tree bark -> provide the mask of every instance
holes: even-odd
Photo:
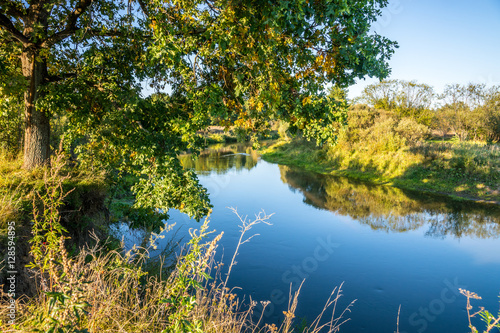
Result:
[[[43,81],[44,74],[47,72],[46,67],[46,63],[37,58],[37,50],[33,48],[24,51],[21,58],[24,77],[28,79],[28,86],[24,96],[25,102],[25,123],[24,146],[24,159],[23,168],[28,169],[32,169],[39,166],[49,164],[50,158],[50,119],[48,114],[36,106],[36,102],[39,97],[39,88]]]
[[[35,104],[40,96],[40,87],[44,82],[44,78],[48,75],[46,58],[40,55],[41,48],[35,43],[37,36],[41,32],[46,35],[48,26],[48,13],[42,2],[32,4],[28,10],[28,14],[24,19],[24,27],[23,36],[29,37],[30,43],[23,43],[23,51],[21,55],[21,59],[23,75],[27,81],[27,87],[24,95],[25,107],[24,159],[23,168],[29,170],[44,165],[48,165],[50,161],[50,118],[47,110],[42,110]]]

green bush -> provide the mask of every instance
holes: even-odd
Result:
[[[430,134],[430,129],[426,125],[420,124],[415,120],[411,118],[402,118],[399,122],[395,128],[396,133],[397,133],[402,137],[406,139],[410,143],[414,143],[428,138]]]

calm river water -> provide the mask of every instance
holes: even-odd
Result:
[[[312,321],[321,310],[332,289],[343,283],[343,295],[338,306],[343,307],[356,300],[347,316],[351,319],[341,327],[341,332],[395,332],[399,305],[401,307],[399,332],[469,332],[466,310],[466,298],[458,293],[458,287],[477,292],[484,299],[472,301],[474,306],[484,306],[496,315],[499,307],[500,278],[500,208],[446,200],[440,197],[419,195],[415,193],[382,186],[371,186],[350,180],[309,173],[299,169],[265,162],[249,149],[243,146],[233,145],[207,151],[194,161],[189,155],[181,157],[184,167],[195,168],[201,182],[209,191],[214,208],[210,224],[212,229],[225,232],[219,247],[228,263],[236,246],[239,235],[239,219],[226,207],[235,207],[241,215],[252,217],[259,212],[274,213],[270,220],[271,226],[262,224],[253,228],[249,234],[260,234],[242,246],[228,284],[242,288],[240,293],[255,300],[267,300],[272,301],[264,315],[267,322],[279,323],[287,306],[290,284],[294,290],[303,279],[305,280],[299,299],[297,315]],[[196,222],[175,211],[171,211],[171,221],[182,227],[177,236],[187,235],[187,228],[198,226]],[[479,319],[472,323],[481,328]]]

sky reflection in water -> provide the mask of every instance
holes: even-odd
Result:
[[[500,287],[500,211],[498,207],[451,201],[438,196],[424,195],[383,186],[373,186],[346,179],[308,173],[293,167],[275,165],[260,160],[252,150],[242,145],[233,145],[204,152],[196,160],[187,155],[180,158],[184,166],[196,170],[202,184],[208,188],[214,208],[211,218],[211,228],[225,232],[220,244],[226,262],[230,260],[239,236],[238,219],[225,207],[236,207],[240,214],[252,216],[260,211],[275,213],[271,219],[272,226],[258,225],[251,232],[261,234],[242,246],[229,283],[242,288],[241,294],[256,300],[272,300],[265,317],[270,321],[279,322],[286,307],[290,284],[295,290],[302,279],[306,280],[299,299],[298,315],[312,321],[321,310],[332,289],[344,282],[341,307],[357,299],[348,316],[352,319],[342,327],[341,332],[395,332],[398,307],[401,303],[400,332],[467,332],[467,317],[465,311],[465,297],[458,294],[458,286],[477,292],[483,299],[472,304],[484,306],[496,314]],[[170,221],[177,222],[181,229],[178,235],[186,235],[188,228],[197,227],[196,222],[173,210]]]

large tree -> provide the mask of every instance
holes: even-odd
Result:
[[[23,77],[25,111],[24,167],[29,169],[48,162],[50,153],[50,120],[54,117],[63,117],[68,120],[68,137],[79,144],[79,152],[86,155],[85,161],[100,160],[102,164],[117,170],[126,165],[147,176],[137,192],[170,191],[166,206],[183,206],[182,198],[200,188],[187,186],[192,176],[182,172],[175,157],[179,151],[189,148],[199,148],[196,131],[205,127],[215,119],[224,126],[233,123],[255,130],[264,127],[269,119],[282,119],[290,122],[292,129],[299,129],[307,136],[328,140],[334,136],[332,123],[343,117],[343,104],[328,100],[323,90],[327,84],[344,87],[367,75],[383,78],[389,74],[388,62],[397,44],[369,30],[387,0],[331,1],[307,0],[126,0],[0,0],[0,73],[3,87]],[[140,97],[145,82],[156,90],[165,90],[147,98]]]
[[[394,80],[383,80],[381,82],[369,85],[362,92],[361,100],[371,106],[382,109],[394,111],[400,116],[411,117],[425,122],[427,114],[430,109],[435,98],[435,94],[432,87],[426,84],[418,83],[414,81]]]

